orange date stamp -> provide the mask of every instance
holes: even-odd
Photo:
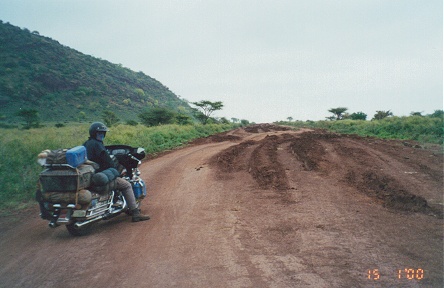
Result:
[[[371,269],[367,270],[367,274],[366,278],[369,280],[373,280],[377,281],[387,277],[389,277],[401,280],[402,279],[412,280],[416,280],[418,281],[423,280],[425,276],[425,272],[423,269],[419,268],[405,268],[401,269],[397,269],[391,273],[390,274],[392,275],[386,274],[382,274],[380,270],[378,269]]]

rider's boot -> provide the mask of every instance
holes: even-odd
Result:
[[[140,209],[137,208],[132,210],[132,222],[136,222],[143,221],[151,219],[150,218],[148,215],[142,215]]]

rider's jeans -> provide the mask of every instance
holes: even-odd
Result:
[[[124,196],[126,201],[128,204],[130,210],[137,208],[137,206],[134,194],[132,188],[131,184],[127,181],[120,177],[116,179],[116,189],[122,191],[123,195]]]

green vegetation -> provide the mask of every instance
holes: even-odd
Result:
[[[0,202],[3,209],[10,209],[33,204],[33,199],[38,180],[38,176],[42,169],[37,163],[37,156],[41,151],[46,149],[69,148],[82,145],[88,136],[89,123],[80,125],[68,125],[59,128],[51,127],[24,130],[14,129],[0,129],[0,152],[2,156],[0,160]],[[105,141],[107,145],[116,144],[123,144],[145,148],[148,154],[153,154],[184,145],[194,139],[233,129],[239,125],[232,124],[208,124],[206,125],[169,125],[153,127],[147,127],[143,125],[117,125],[112,127]]]
[[[333,116],[327,117],[327,119],[332,120],[340,120],[344,118],[344,113],[349,109],[345,107],[336,107],[338,108],[333,108],[329,110],[327,110],[333,114]]]
[[[196,118],[200,120],[202,124],[207,124],[210,118],[211,114],[215,111],[221,110],[222,109],[224,105],[221,101],[213,102],[207,100],[203,100],[198,102],[193,102],[192,104],[196,106],[202,110],[202,112],[198,113],[197,112]]]
[[[349,134],[356,134],[362,136],[372,136],[387,139],[415,140],[424,143],[444,144],[444,119],[439,109],[432,114],[425,116],[385,117],[380,120],[374,120],[370,121],[358,120],[323,121],[309,121],[305,122],[301,121],[287,122],[281,121],[276,124],[287,125],[297,127],[318,128],[327,129],[335,132]],[[377,115],[382,115],[382,113],[377,113]]]
[[[166,124],[171,124],[174,122],[175,118],[175,113],[172,111],[165,108],[154,108],[147,110],[140,114],[139,113],[139,118],[141,121],[141,123],[147,126],[154,126]]]
[[[366,120],[367,118],[367,114],[366,114],[362,112],[355,112],[350,115],[349,119],[354,120]]]
[[[118,123],[120,120],[116,115],[115,113],[111,111],[106,110],[102,112],[102,118],[107,126],[110,127],[111,127]]]
[[[38,128],[40,126],[39,122],[39,118],[38,111],[34,109],[22,109],[24,110],[20,110],[17,112],[17,116],[21,117],[25,122],[24,127],[26,129],[34,128]]]
[[[373,118],[372,120],[381,120],[386,118],[389,117],[393,116],[393,113],[389,110],[387,111],[376,111],[376,113]]]
[[[114,113],[116,117],[109,120],[120,119],[124,123],[130,120],[137,120],[137,115],[146,109],[154,107],[164,107],[191,116],[193,111],[185,100],[180,99],[163,84],[141,72],[135,72],[122,66],[84,54],[65,46],[50,38],[42,36],[37,33],[0,21],[0,127],[17,127],[17,123],[21,120],[17,112],[23,109],[32,109],[38,112],[39,117],[34,121],[47,122],[91,122],[106,111]]]

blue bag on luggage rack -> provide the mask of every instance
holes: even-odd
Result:
[[[86,148],[83,146],[77,146],[66,151],[66,158],[67,164],[73,167],[77,167],[82,164],[84,164],[87,160],[87,155]]]

